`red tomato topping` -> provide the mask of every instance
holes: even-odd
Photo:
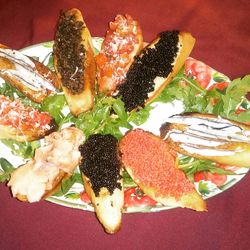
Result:
[[[212,78],[212,69],[207,65],[202,62],[201,62],[190,57],[186,59],[185,64],[184,74],[187,76],[194,78],[203,88],[206,88],[209,84]]]
[[[133,59],[134,53],[139,43],[138,36],[142,37],[140,28],[138,23],[132,19],[132,17],[128,15],[123,16],[121,15],[117,15],[114,21],[109,23],[109,29],[103,42],[100,53],[96,57],[96,61],[98,68],[98,74],[99,90],[107,94],[111,94],[116,88],[124,79],[126,75],[128,69]]]
[[[49,125],[52,119],[52,118],[48,113],[44,112],[40,112],[32,107],[30,106],[25,106],[21,101],[17,99],[13,101],[8,98],[8,97],[1,95],[0,96],[0,124],[14,127],[22,131],[29,129],[32,130],[32,129],[43,128]]]

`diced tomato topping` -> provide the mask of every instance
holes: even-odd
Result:
[[[0,95],[0,124],[10,126],[12,126],[22,131],[28,130],[29,129],[31,130],[35,128],[41,128],[45,126],[50,124],[52,118],[48,113],[44,112],[40,112],[32,107],[30,106],[25,106],[21,101],[17,99],[13,101],[9,99],[9,98],[2,95]]]
[[[124,79],[129,66],[132,61],[131,54],[135,49],[139,42],[136,36],[141,35],[141,30],[137,22],[132,19],[129,15],[121,16],[123,15],[117,15],[114,21],[109,23],[109,29],[103,42],[100,53],[96,57],[96,61],[98,68],[98,78],[99,90],[107,94],[111,94]]]

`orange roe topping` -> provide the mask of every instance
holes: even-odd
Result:
[[[126,75],[129,66],[131,62],[130,54],[134,51],[135,47],[139,42],[137,38],[137,34],[141,34],[141,30],[137,22],[133,20],[131,16],[127,15],[123,16],[121,15],[117,15],[114,21],[109,23],[109,30],[108,30],[100,52],[96,57],[96,62],[98,66],[99,72],[98,71],[99,90],[104,93],[111,94],[116,88],[124,79]]]
[[[173,196],[176,198],[180,198],[183,194],[194,190],[194,186],[186,177],[184,173],[175,166],[176,155],[163,140],[152,134],[139,129],[137,129],[128,133],[121,141],[120,146],[123,164],[128,167],[133,171],[134,181],[139,184],[142,184],[147,187],[155,189],[156,196]]]
[[[48,128],[49,125],[52,120],[52,118],[49,114],[44,112],[40,112],[32,107],[30,106],[25,106],[21,101],[17,99],[13,101],[8,98],[8,97],[1,95],[0,96],[0,124],[6,126],[11,126],[16,128],[17,129],[22,131],[27,130],[42,128]]]

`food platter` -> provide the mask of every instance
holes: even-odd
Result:
[[[133,128],[141,128],[154,134],[159,135],[161,126],[169,116],[181,113],[184,109],[182,101],[176,100],[172,101],[170,102],[165,102],[157,101],[151,104],[150,114],[146,122],[140,125],[131,124]],[[209,180],[199,180],[194,182],[197,191],[202,194],[203,198],[207,199],[219,194],[227,190],[240,181],[248,172],[248,168],[231,168],[234,169],[235,174],[230,175],[226,175],[223,185]],[[52,196],[47,198],[47,201],[63,206],[79,209],[90,211],[94,211],[92,205],[85,199],[83,199],[84,189],[82,183],[74,183],[72,187],[65,194],[57,196]],[[52,52],[53,41],[30,46],[21,50],[26,55],[31,56],[37,59],[47,65],[50,63]],[[174,208],[169,206],[164,206],[158,203],[153,205],[143,204],[136,205],[132,204],[124,208],[124,212],[154,212]],[[10,148],[0,142],[0,157],[7,160],[15,167],[17,167],[24,163],[27,159],[13,155]],[[212,70],[212,75],[217,76],[212,78],[209,84],[214,85],[217,81],[217,79],[221,79],[221,77],[229,81],[227,77],[213,69]],[[103,40],[102,38],[93,38],[93,42],[96,55],[99,51]],[[132,187],[125,184],[125,192]],[[122,133],[126,133],[127,129],[121,128]],[[77,173],[80,170],[76,169]]]

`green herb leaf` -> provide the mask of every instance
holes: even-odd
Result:
[[[202,181],[200,183],[199,181],[198,190],[201,194],[202,195],[207,195],[211,192],[210,191],[208,187],[208,184]]]
[[[23,157],[25,159],[32,158],[36,149],[39,147],[40,147],[40,141],[24,142],[20,142],[10,139],[2,139],[1,142],[10,148],[12,153],[15,155]]]
[[[0,169],[0,182],[4,182],[9,180],[10,178],[11,173],[16,169],[13,167],[11,163],[4,158],[0,158],[0,166],[3,171],[3,173]]]

